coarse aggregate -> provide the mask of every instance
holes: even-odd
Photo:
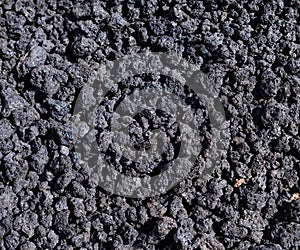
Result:
[[[300,249],[300,117],[299,0],[108,0],[0,0],[0,249],[23,250],[46,249],[127,249],[292,250]],[[201,70],[208,75],[222,102],[229,128],[227,153],[208,181],[201,181],[198,171],[192,171],[188,177],[164,195],[143,199],[135,199],[112,195],[101,189],[87,173],[87,169],[81,165],[73,148],[72,113],[78,94],[89,78],[101,65],[130,54],[148,50],[155,52],[178,53],[191,62],[201,65]],[[137,145],[147,146],[147,138],[142,142],[137,128],[133,127],[132,137]],[[154,84],[166,80],[147,75],[146,80]],[[129,174],[138,174],[146,169],[134,169]],[[161,114],[151,119],[158,119],[165,114]],[[108,121],[100,117],[103,125]]]

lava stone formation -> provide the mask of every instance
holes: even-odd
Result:
[[[299,1],[295,0],[93,0],[0,0],[0,249],[6,250],[65,249],[154,249],[253,250],[300,250],[300,64],[299,54],[300,50]],[[196,165],[185,179],[166,193],[153,197],[135,199],[111,194],[99,187],[74,149],[74,135],[72,131],[73,108],[79,94],[91,75],[104,65],[124,56],[145,51],[174,53],[193,63],[201,66],[201,71],[208,76],[223,105],[229,129],[226,154],[216,167],[210,178],[203,182]],[[168,123],[169,115],[163,113],[153,116],[143,113],[131,125],[130,135],[136,148],[150,147],[147,128],[160,128]],[[123,174],[144,174],[154,169],[146,169],[141,166],[127,170],[124,164],[116,156],[113,160]],[[165,79],[150,74],[131,81],[148,82],[159,85]],[[96,118],[103,126],[109,126],[112,107],[108,105],[103,116]],[[201,130],[204,147],[212,142],[209,131]],[[180,136],[172,126],[169,132],[177,140]],[[92,101],[92,96],[88,96],[86,101]],[[155,170],[157,175],[163,170]]]

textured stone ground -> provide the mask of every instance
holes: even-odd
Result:
[[[299,131],[300,119],[299,42],[299,2],[292,0],[249,1],[241,0],[200,1],[196,0],[82,1],[60,0],[0,0],[0,205],[0,249],[176,249],[295,250],[300,248],[300,217],[299,180],[300,140]],[[230,127],[229,146],[227,154],[209,181],[204,182],[199,179],[196,171],[166,194],[154,198],[132,199],[110,195],[100,188],[88,177],[86,168],[80,165],[73,147],[73,137],[70,123],[74,104],[80,90],[92,72],[102,64],[132,53],[146,50],[179,53],[186,59],[201,65],[201,69],[209,76],[221,99]]]

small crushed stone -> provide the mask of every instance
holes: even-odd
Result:
[[[253,1],[237,0],[137,0],[88,1],[62,0],[0,0],[0,223],[0,249],[94,249],[131,249],[292,250],[300,249],[300,169],[300,115],[299,2],[295,0],[257,0]],[[200,181],[198,171],[192,171],[188,178],[165,194],[147,199],[131,199],[108,194],[97,186],[74,152],[71,121],[73,107],[80,90],[99,65],[132,53],[147,50],[181,54],[185,59],[198,64],[211,80],[220,97],[230,126],[229,145],[226,157],[216,169],[211,179],[206,182]],[[136,143],[147,144],[147,138],[138,143],[138,128],[134,128]],[[109,120],[108,116],[98,118],[104,126]],[[87,133],[84,123],[79,133]],[[159,83],[161,79],[153,79],[149,76],[150,80]],[[135,171],[147,172],[146,168]]]

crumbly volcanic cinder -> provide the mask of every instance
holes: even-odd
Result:
[[[291,250],[300,249],[300,168],[300,87],[299,0],[285,0],[119,0],[0,0],[0,249],[14,250],[55,249],[134,249]],[[189,61],[201,66],[201,70],[209,77],[221,100],[229,127],[227,152],[208,181],[199,180],[201,159],[186,179],[165,194],[156,197],[141,199],[133,199],[109,194],[98,186],[87,165],[82,162],[73,148],[75,138],[72,130],[73,108],[79,92],[93,74],[106,64],[123,56],[146,51],[176,53]],[[145,133],[151,120],[140,117],[141,121],[134,126],[132,134],[138,138],[133,142],[148,146],[149,140]],[[127,80],[132,85],[150,82],[158,87],[164,79],[154,74],[150,74]],[[150,169],[125,169],[127,163],[110,155],[118,170],[127,174],[145,174]],[[105,110],[104,115],[97,118],[99,123],[109,126],[112,106]],[[209,131],[204,129],[199,131],[203,139],[203,148],[211,143]],[[81,124],[79,133],[88,134],[87,124]],[[87,94],[85,106],[96,98]],[[178,94],[185,95],[185,90],[178,89]],[[194,105],[194,101],[189,98],[189,104]],[[112,95],[121,93],[116,90]]]

